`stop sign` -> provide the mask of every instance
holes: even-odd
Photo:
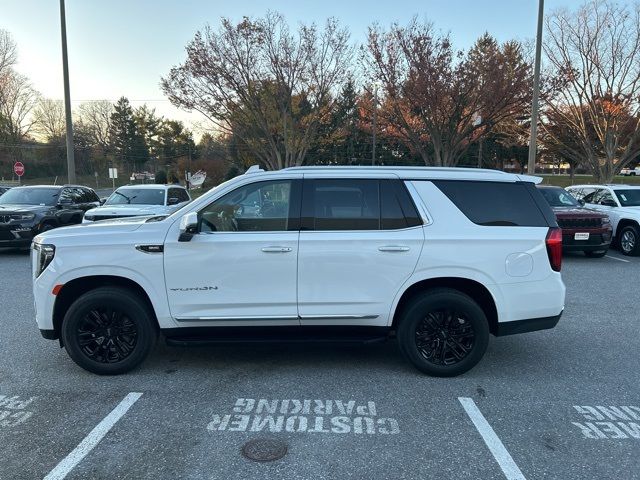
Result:
[[[16,175],[20,177],[24,175],[25,171],[25,168],[22,162],[16,162],[14,165],[14,171]]]

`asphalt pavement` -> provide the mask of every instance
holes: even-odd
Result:
[[[568,288],[566,312],[555,330],[491,339],[487,354],[478,366],[461,377],[445,379],[425,377],[404,361],[394,341],[370,346],[278,345],[244,345],[182,348],[160,345],[142,367],[128,375],[101,378],[78,368],[56,342],[42,340],[35,324],[28,254],[7,250],[0,254],[0,479],[176,479],[275,479],[388,479],[505,479],[640,478],[640,336],[638,332],[638,286],[640,282],[640,258],[627,258],[614,251],[602,259],[589,259],[577,254],[565,258],[563,275]],[[247,441],[258,438],[282,441],[287,454],[273,462],[256,462],[245,458],[240,450]]]

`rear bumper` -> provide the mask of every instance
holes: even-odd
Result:
[[[554,328],[558,323],[563,312],[555,316],[520,320],[507,322],[498,322],[495,336],[503,336],[523,333]]]

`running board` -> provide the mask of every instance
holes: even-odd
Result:
[[[225,344],[266,344],[270,343],[291,344],[317,343],[350,344],[371,344],[383,342],[390,338],[391,332],[388,328],[352,327],[347,328],[343,327],[334,328],[328,327],[295,327],[291,328],[283,327],[267,327],[261,328],[247,327],[224,328],[220,327],[200,328],[179,328],[163,330],[167,345],[172,346],[195,346]]]

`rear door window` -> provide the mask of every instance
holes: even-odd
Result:
[[[432,182],[447,196],[466,217],[474,223],[484,226],[522,226],[547,227],[549,224],[539,205],[544,205],[551,211],[548,205],[534,187],[523,183],[464,181],[437,180]],[[539,202],[535,200],[533,194],[540,196]]]
[[[375,179],[312,179],[304,181],[303,206],[303,229],[314,230],[380,230],[380,214],[379,181]]]

